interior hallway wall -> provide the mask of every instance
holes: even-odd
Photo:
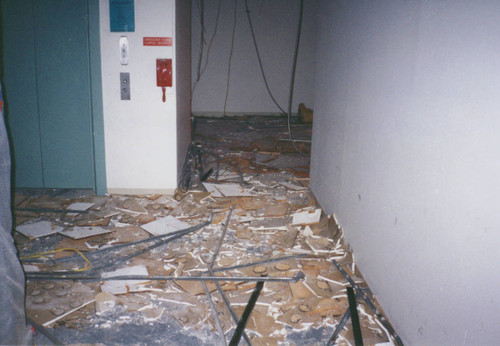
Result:
[[[245,10],[245,1],[204,0],[204,8],[205,46],[202,69],[208,55],[208,64],[193,93],[192,110],[195,114],[223,114],[224,108],[235,4],[237,8],[237,15],[228,100],[226,109],[226,113],[281,113],[268,94],[262,77]],[[279,105],[287,112],[290,80],[298,23],[299,1],[281,0],[266,1],[260,0],[249,0],[248,2],[255,34],[269,86]],[[313,107],[314,83],[314,69],[316,42],[316,0],[306,0],[304,4],[302,31],[297,66],[292,112],[296,113],[299,103],[304,102],[308,107]],[[200,0],[192,0],[192,82],[196,81],[198,74],[198,68],[200,40]],[[207,48],[215,28],[219,1],[220,11],[216,34],[209,52]]]
[[[316,72],[311,179],[311,188],[326,211],[335,215],[353,249],[357,264],[396,329],[407,344],[423,345],[496,344],[500,339],[498,320],[500,309],[498,264],[500,260],[500,242],[498,208],[500,204],[500,135],[500,77],[500,3],[488,1],[360,1],[325,1],[319,7],[318,54]]]
[[[110,32],[109,15],[109,0],[100,0],[101,59],[102,63],[103,105],[106,155],[106,172],[108,193],[139,193],[158,192],[171,193],[177,187],[177,159],[176,96],[175,92],[176,82],[176,65],[173,46],[143,46],[143,37],[175,37],[175,0],[152,0],[135,2],[135,32]],[[156,58],[173,58],[173,88],[166,89],[166,102],[162,102],[162,89],[156,86]],[[131,100],[120,100],[120,72],[130,72]],[[127,36],[129,43],[129,65],[120,65],[119,40],[121,36]]]
[[[176,97],[177,105],[177,175],[179,178],[182,173],[182,169],[191,139],[191,58],[191,46],[190,42],[191,36],[191,2],[184,0],[176,0],[175,5],[175,9],[176,17],[175,21],[176,25],[175,50],[177,85]]]

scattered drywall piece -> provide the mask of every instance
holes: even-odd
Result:
[[[38,266],[37,265],[23,264],[23,268],[25,272],[39,272],[40,270]]]
[[[250,222],[249,225],[248,229],[253,230],[287,230],[287,228],[288,222],[286,218],[266,218],[268,219],[255,220]]]
[[[51,235],[59,232],[63,230],[63,227],[58,226],[54,225],[49,221],[37,221],[39,222],[24,224],[16,227],[16,231],[31,239]]]
[[[147,291],[151,289],[144,286],[150,283],[149,281],[141,280],[111,280],[109,281],[105,281],[101,286],[101,292],[107,292],[113,294],[124,294],[134,292],[138,292]],[[116,270],[112,272],[103,273],[102,276],[104,278],[108,278],[117,276],[136,275],[149,275],[146,267],[142,265],[127,267]]]
[[[306,187],[293,184],[286,182],[280,182],[279,184],[283,186],[288,188],[289,189],[297,191],[305,190],[306,188]]]
[[[314,234],[312,230],[309,226],[306,226],[302,232],[303,235],[307,237],[311,237],[315,235]]]
[[[145,230],[153,235],[161,235],[189,228],[190,226],[189,224],[179,220],[171,215],[165,217],[149,223],[140,226]]]
[[[69,205],[66,209],[70,210],[81,211],[85,211],[89,209],[95,205],[95,203],[77,202]]]
[[[120,205],[117,209],[124,212],[135,216],[139,214],[143,214],[147,213],[143,206],[142,207],[139,203],[132,199],[126,199],[120,203]]]
[[[312,211],[306,210],[308,211],[297,212],[293,214],[293,218],[292,223],[294,225],[307,225],[319,223],[321,215],[321,208],[320,210],[319,208]]]
[[[203,183],[203,184],[207,191],[211,193],[213,197],[228,197],[249,196],[253,196],[250,192],[244,189],[241,185],[237,184],[223,184]]]
[[[58,233],[71,238],[74,239],[80,239],[89,237],[102,234],[110,233],[111,231],[103,228],[101,227],[74,227],[73,229],[58,232]]]
[[[112,294],[108,292],[99,292],[95,297],[95,303],[96,315],[100,315],[108,311],[109,311],[116,305],[117,297]]]

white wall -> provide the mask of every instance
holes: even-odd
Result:
[[[177,172],[179,178],[182,173],[182,169],[191,139],[191,50],[191,1],[181,0],[176,0],[176,41],[175,52],[177,84],[176,86],[177,100]]]
[[[279,0],[268,1],[256,0],[248,0],[257,41],[268,83],[277,101],[284,110],[288,110],[288,97],[296,35],[298,23],[299,1]],[[245,2],[241,0],[237,2],[237,21],[231,68],[230,85],[226,113],[280,113],[279,109],[274,104],[267,92],[263,81],[253,43],[245,10]],[[194,90],[192,104],[193,114],[208,113],[222,114],[224,106],[234,13],[234,5],[236,1],[221,1],[221,9],[217,31],[210,53],[207,68]],[[303,101],[309,107],[313,106],[314,84],[314,70],[316,35],[316,0],[305,1],[302,32],[298,59],[292,112],[297,112],[298,104]],[[198,69],[200,33],[200,1],[192,1],[192,78],[193,82],[197,79]],[[204,61],[207,56],[207,45],[214,31],[218,0],[205,0],[205,38],[207,42],[203,55]]]
[[[156,58],[174,58],[174,47],[157,47],[143,46],[143,37],[174,37],[174,0],[152,0],[135,2],[135,32],[120,33],[110,32],[109,19],[109,0],[100,0],[101,49],[106,162],[107,190],[112,193],[172,192],[176,188],[177,180],[176,97],[174,88],[167,88],[166,103],[162,102],[161,88],[156,86]],[[119,72],[130,72],[131,101],[120,101]],[[123,35],[127,36],[130,47],[129,63],[125,66],[120,65],[119,56],[119,38]],[[174,72],[174,87],[176,83]]]
[[[373,2],[324,0],[320,6],[311,177],[311,188],[327,212],[335,213],[364,276],[405,343],[426,345],[497,344],[500,339],[499,317],[500,308],[498,264],[500,260],[500,221],[498,210],[500,203],[500,115],[500,77],[500,3],[481,1],[381,1]]]

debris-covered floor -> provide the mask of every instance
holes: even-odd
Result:
[[[357,283],[358,307],[364,344],[392,342],[383,319],[378,318],[371,305],[360,298],[371,296],[342,240],[342,233],[333,219],[322,213],[308,187],[309,156],[297,154],[288,139],[286,120],[282,118],[249,116],[237,118],[196,118],[193,124],[194,140],[181,182],[182,190],[174,196],[158,195],[136,196],[95,196],[85,191],[54,190],[36,194],[32,191],[16,194],[16,239],[28,279],[26,301],[28,316],[63,343],[147,344],[183,345],[224,344],[221,333],[228,344],[258,282],[266,280],[244,331],[241,343],[249,341],[255,345],[292,344],[327,344],[336,329],[342,330],[335,341],[340,344],[354,344],[351,322],[347,320],[343,329],[338,326],[349,307],[346,288],[350,283],[344,273]],[[294,123],[292,127],[299,150],[307,153],[310,149],[311,125]],[[41,344],[49,341],[39,334]],[[210,281],[215,275],[218,281]]]

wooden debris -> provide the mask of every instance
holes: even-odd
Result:
[[[301,321],[302,320],[302,316],[303,315],[299,314],[296,313],[291,315],[290,320],[292,324],[295,324]]]
[[[339,301],[334,298],[325,298],[320,300],[316,306],[309,312],[309,315],[318,315],[322,317],[331,316],[340,316],[344,314],[348,306],[347,300],[343,301]]]
[[[81,227],[88,226],[104,226],[104,227],[109,225],[111,218],[111,217],[102,218],[94,216],[87,216],[86,214],[85,218],[76,221],[76,225]]]
[[[141,224],[145,224],[153,221],[156,220],[156,217],[152,215],[148,214],[142,214],[138,216],[137,219]]]
[[[259,274],[265,273],[267,270],[268,269],[264,266],[256,266],[253,268],[253,272]]]
[[[286,271],[290,269],[292,267],[286,263],[284,263],[280,262],[280,263],[275,264],[275,266],[274,266],[276,270],[282,271]]]
[[[292,294],[295,299],[302,299],[309,298],[313,296],[313,292],[301,281],[296,282],[298,283],[289,283]]]
[[[202,283],[203,282],[197,281],[174,281],[176,285],[177,285],[185,291],[193,295],[204,295],[205,293]],[[206,282],[209,292],[213,292],[217,289],[214,283],[212,282]]]

